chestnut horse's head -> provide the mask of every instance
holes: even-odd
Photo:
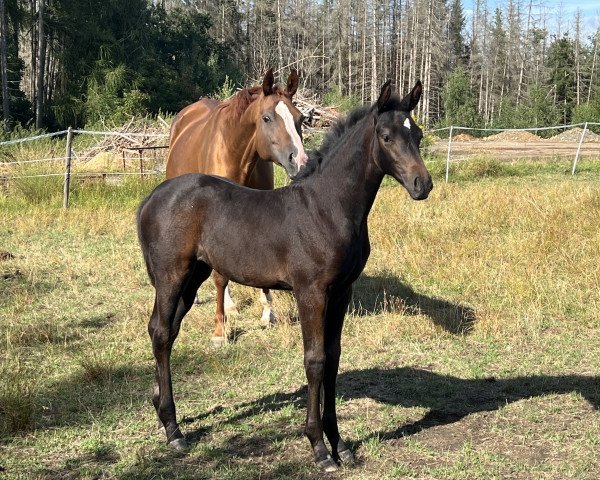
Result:
[[[248,111],[252,116],[255,127],[255,145],[257,153],[261,158],[281,165],[286,171],[290,177],[294,177],[306,163],[308,159],[302,144],[302,123],[305,116],[292,104],[292,98],[298,87],[299,78],[296,70],[292,70],[288,78],[285,89],[275,86],[272,68],[265,75],[262,85],[262,94],[252,104]]]
[[[422,93],[422,85],[419,80],[408,95],[402,99],[391,95],[391,80],[383,85],[379,98],[373,106],[373,112],[375,116],[376,142],[375,162],[385,174],[389,174],[404,186],[413,199],[420,200],[427,198],[433,186],[432,180],[420,154],[419,148],[423,135],[422,130],[411,117],[410,113],[417,105]]]

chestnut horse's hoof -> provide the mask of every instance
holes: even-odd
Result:
[[[330,455],[328,455],[324,460],[318,461],[316,462],[318,466],[322,471],[327,472],[333,472],[338,470],[338,465]]]
[[[225,336],[219,337],[214,335],[211,339],[211,343],[214,348],[219,348],[227,344],[227,339]]]
[[[182,451],[187,449],[188,445],[185,439],[183,438],[178,438],[168,443],[169,447],[175,450]]]
[[[341,463],[345,465],[351,466],[355,464],[355,459],[354,455],[349,448],[338,453],[339,458]]]
[[[277,321],[276,314],[272,311],[265,310],[262,315],[261,320],[263,327],[267,328],[275,325]]]

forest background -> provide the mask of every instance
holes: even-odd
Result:
[[[227,96],[238,87],[253,84],[271,66],[285,79],[291,67],[300,70],[303,96],[344,109],[374,99],[381,83],[390,77],[400,92],[406,92],[419,78],[425,83],[424,96],[416,116],[428,127],[451,125],[510,128],[540,127],[584,121],[600,122],[599,27],[580,8],[569,14],[561,6],[538,0],[517,0],[505,2],[473,0],[468,8],[459,0],[127,0],[0,0],[1,125],[0,137],[16,136],[22,128],[53,130],[94,125],[117,126],[132,116],[175,112],[202,96]]]

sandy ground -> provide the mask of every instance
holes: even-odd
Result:
[[[573,143],[546,141],[527,142],[507,141],[495,141],[475,140],[473,141],[453,141],[451,145],[451,155],[453,159],[478,155],[493,155],[500,159],[569,157],[575,158],[578,144]],[[600,143],[590,142],[583,142],[580,152],[580,158],[595,157],[600,157]],[[447,154],[448,140],[441,140],[434,143],[430,148],[430,152]]]

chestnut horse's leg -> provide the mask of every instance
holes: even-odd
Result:
[[[350,464],[354,462],[353,454],[340,437],[338,427],[335,402],[336,402],[336,384],[341,348],[341,336],[344,319],[351,296],[353,287],[349,286],[339,291],[332,291],[329,296],[325,320],[325,361],[323,385],[324,396],[323,403],[323,430],[329,441],[334,458],[339,461]]]
[[[181,449],[187,446],[176,420],[176,412],[173,398],[170,365],[170,357],[174,341],[178,335],[182,319],[192,306],[195,295],[200,285],[210,274],[211,269],[208,265],[198,263],[182,275],[175,275],[176,280],[172,282],[161,283],[162,277],[155,278],[155,302],[148,329],[151,340],[156,363],[155,375],[156,379],[156,384],[153,397],[153,402],[160,420],[165,429],[168,444],[174,448]]]
[[[227,315],[237,315],[238,313],[237,307],[230,294],[230,290],[228,286],[229,285],[227,285],[224,290],[224,309]]]
[[[276,320],[275,314],[272,308],[272,297],[271,293],[269,289],[263,289],[261,292],[260,299],[263,309],[261,320],[264,326],[270,326],[274,324]]]
[[[305,371],[308,383],[308,392],[307,415],[305,429],[305,433],[311,443],[316,463],[323,469],[328,472],[337,470],[337,465],[324,443],[323,436],[323,425],[320,410],[320,400],[321,388],[324,376],[325,357],[324,340],[324,320],[326,304],[326,296],[324,290],[314,288],[301,291],[296,294],[303,338]]]
[[[211,341],[214,347],[219,347],[228,342],[227,341],[224,324],[225,320],[225,310],[224,305],[226,288],[228,283],[228,279],[217,272],[213,270],[213,279],[216,290],[216,302],[215,325],[215,329]]]

